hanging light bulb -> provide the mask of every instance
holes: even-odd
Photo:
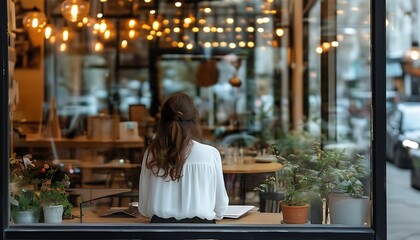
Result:
[[[67,44],[65,43],[61,43],[59,48],[60,50],[60,52],[64,52],[67,51]]]
[[[43,32],[44,30],[44,38],[46,39],[50,39],[50,38],[53,34],[53,26],[52,24],[48,24],[44,27]]]
[[[37,7],[34,7],[33,9],[24,15],[23,20],[23,26],[27,29],[32,29],[39,30],[43,28],[46,25],[47,21],[45,14],[40,11]]]
[[[65,0],[61,5],[61,10],[63,17],[67,20],[71,22],[75,22],[82,21],[84,17],[88,17],[89,13],[90,4],[84,0]]]
[[[129,29],[131,29],[135,28],[139,25],[139,21],[136,19],[132,18],[125,21],[125,27]]]
[[[154,30],[158,30],[160,26],[160,24],[158,20],[154,20],[152,24],[153,31]]]
[[[128,45],[128,41],[126,40],[122,40],[121,43],[121,48],[123,48],[123,49],[127,47]]]
[[[137,38],[139,34],[139,32],[135,30],[132,29],[128,31],[128,37],[131,39]]]
[[[275,30],[277,36],[280,37],[284,35],[284,30],[281,28],[277,28],[276,31]]]
[[[104,47],[104,46],[101,42],[97,42],[95,43],[94,44],[94,50],[95,52],[99,52],[103,51]]]
[[[72,39],[73,37],[73,32],[67,27],[63,27],[60,31],[60,35],[59,33],[60,39],[64,42],[66,42]]]

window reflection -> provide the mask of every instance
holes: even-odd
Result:
[[[74,24],[65,21],[60,12],[60,1],[38,1],[53,27],[42,45],[41,64],[17,64],[13,78],[19,85],[20,101],[13,101],[13,121],[17,134],[13,136],[14,152],[20,155],[30,152],[38,158],[47,160],[76,159],[88,185],[136,188],[137,168],[148,142],[153,136],[159,110],[164,99],[172,93],[183,92],[192,97],[200,113],[205,141],[214,145],[234,163],[253,162],[258,155],[263,163],[275,154],[269,145],[298,130],[315,138],[326,149],[346,149],[347,158],[352,159],[359,153],[365,156],[365,166],[370,163],[370,120],[371,110],[369,1],[313,1],[295,13],[295,5],[287,1],[215,1],[183,2],[181,6],[175,6],[172,2],[162,1],[156,6],[144,1],[91,1],[91,15]],[[258,173],[240,189],[236,188],[239,184],[231,175],[225,175],[233,203],[249,202],[258,206],[260,195],[252,190],[267,178],[280,173]],[[84,166],[85,163],[108,164],[121,170],[109,173],[109,169],[100,171]],[[62,136],[49,141],[45,129],[56,127]],[[25,49],[19,44],[30,42],[27,35],[17,33],[17,50]],[[130,191],[119,204],[135,201],[137,194]],[[293,13],[302,15],[302,26],[292,22]],[[129,110],[141,106],[141,118],[135,118]],[[368,170],[363,178],[365,191],[370,191]],[[27,0],[14,1],[24,9],[30,5]],[[222,146],[227,140],[235,142],[228,146]],[[19,51],[19,61],[25,59],[23,53]],[[115,177],[115,182],[108,182],[110,176]],[[57,104],[55,109],[50,108],[53,101]],[[136,138],[124,138],[134,134]],[[91,134],[99,131],[105,134]]]

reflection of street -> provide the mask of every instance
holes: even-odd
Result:
[[[420,192],[410,187],[410,171],[406,170],[400,169],[389,163],[386,164],[387,174],[387,217],[387,227],[388,225],[387,234],[387,240],[420,240]]]

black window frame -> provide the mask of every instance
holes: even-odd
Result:
[[[8,191],[8,174],[9,170],[8,159],[10,155],[10,132],[8,96],[8,59],[7,4],[8,0],[2,0],[0,4],[0,63],[1,67],[0,78],[0,126],[1,130],[0,141],[1,166],[2,172],[0,179],[1,189],[1,202],[0,211],[2,216],[0,222],[2,229],[1,239],[246,239],[344,239],[375,239],[386,240],[386,209],[385,168],[386,164],[384,147],[385,143],[386,115],[386,88],[385,84],[386,74],[384,69],[386,49],[385,36],[385,17],[386,5],[385,0],[370,0],[371,26],[371,77],[372,97],[371,134],[372,158],[371,163],[373,176],[372,181],[372,227],[355,227],[339,226],[329,227],[312,225],[302,226],[254,225],[192,225],[188,224],[168,225],[144,224],[140,225],[132,224],[63,224],[52,227],[48,225],[41,225],[31,226],[17,225],[9,226],[8,214],[3,214],[9,212]]]

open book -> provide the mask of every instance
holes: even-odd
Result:
[[[225,218],[239,218],[251,210],[255,208],[255,210],[259,209],[254,206],[250,205],[229,205],[227,210],[223,216]]]

